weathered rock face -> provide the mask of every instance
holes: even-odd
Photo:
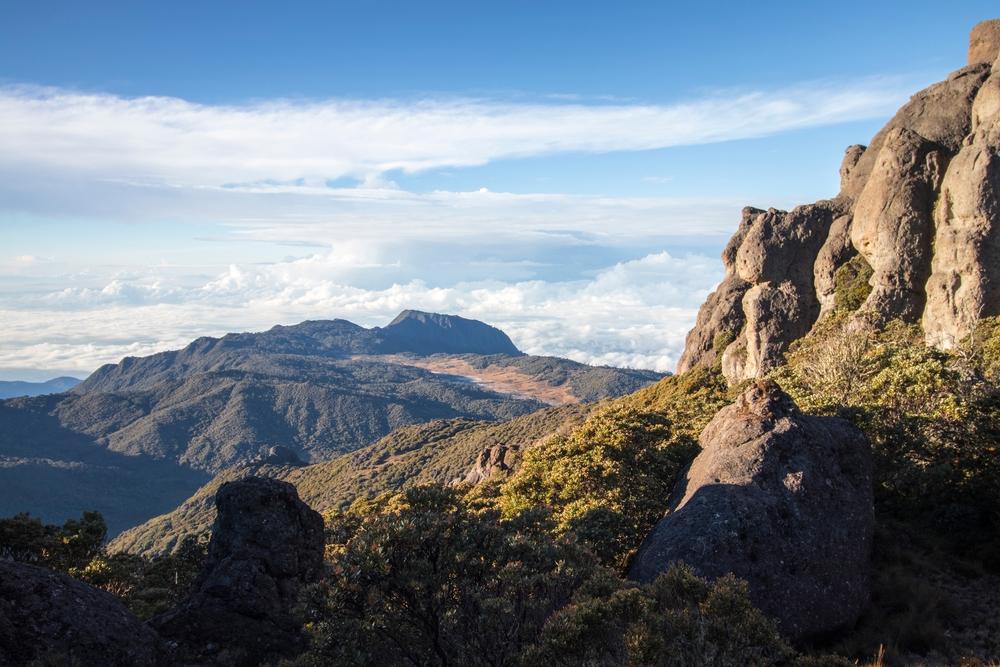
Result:
[[[27,564],[0,560],[0,664],[13,666],[35,664],[100,665],[129,667],[161,664],[160,642],[155,633],[129,612],[117,598],[63,574]]]
[[[977,24],[970,33],[970,44],[968,54],[968,64],[986,63],[990,64],[995,61],[1000,50],[1000,20],[989,20]]]
[[[318,580],[322,572],[324,540],[322,517],[299,499],[293,485],[276,480],[252,477],[223,485],[216,495],[217,515],[207,562],[191,596],[175,609],[150,621],[163,637],[171,642],[175,660],[240,665],[252,665],[286,656],[301,648],[300,628],[293,618],[292,608],[303,585]]]
[[[725,277],[716,290],[709,296],[699,312],[695,328],[688,334],[684,351],[678,363],[678,372],[684,372],[697,365],[711,365],[743,328],[745,320],[741,304],[742,298],[751,285],[737,275],[735,266],[737,253],[754,219],[764,211],[750,207],[743,209],[741,222],[737,231],[728,243],[722,255],[725,272]]]
[[[851,229],[851,242],[873,268],[872,289],[864,308],[877,313],[886,320],[900,318],[912,321],[919,319],[925,304],[924,286],[930,274],[931,250],[933,235],[932,209],[948,158],[947,152],[913,131],[898,126],[885,136],[871,175],[856,201]]]
[[[847,148],[840,171],[841,191],[836,198],[786,211],[745,209],[742,222],[723,254],[727,277],[702,307],[678,365],[678,372],[718,362],[730,383],[761,376],[780,363],[790,343],[808,333],[819,318],[835,309],[836,271],[859,252],[873,269],[870,294],[862,308],[883,321],[898,318],[924,324],[928,343],[948,347],[969,334],[979,318],[1000,313],[1000,99],[1000,19],[976,25],[970,39],[969,65],[913,96],[873,138],[868,147],[857,145]]]
[[[946,172],[935,212],[936,236],[931,278],[927,285],[928,305],[922,321],[930,343],[943,347],[951,347],[971,332],[979,318],[1000,314],[1000,66],[994,66],[994,72],[979,90],[972,107],[972,132]]]
[[[457,481],[464,484],[476,485],[488,479],[496,474],[506,474],[512,472],[517,463],[520,459],[522,448],[520,444],[497,444],[486,448],[481,452],[475,463],[465,476]]]
[[[872,462],[869,445],[861,432],[844,419],[806,416],[773,382],[765,380],[752,384],[736,403],[721,410],[704,430],[699,441],[703,449],[674,493],[670,509],[643,544],[630,566],[629,576],[642,582],[652,581],[675,561],[685,561],[703,576],[714,578],[730,572],[748,581],[751,598],[758,607],[778,620],[783,632],[796,641],[830,632],[856,621],[870,597],[870,555],[873,526]]]

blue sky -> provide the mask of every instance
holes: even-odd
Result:
[[[405,306],[459,312],[504,326],[523,349],[589,361],[670,369],[699,303],[722,275],[718,253],[745,205],[786,207],[834,194],[843,147],[866,142],[907,96],[964,64],[968,29],[997,12],[994,3],[590,3],[586,2],[340,3],[39,2],[6,4],[0,22],[0,311],[0,378],[38,378],[58,372],[85,374],[101,363],[183,344],[192,337],[324,317],[347,317],[366,325],[380,324]]]

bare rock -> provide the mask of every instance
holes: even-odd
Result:
[[[731,346],[736,350],[742,350],[742,366],[724,363],[723,372],[730,383],[737,383],[742,380],[762,376],[783,362],[785,353],[791,343],[808,333],[818,314],[818,306],[811,286],[799,286],[789,280],[777,284],[769,282],[754,286],[744,295],[743,306],[747,323],[743,337]]]
[[[848,147],[845,152],[839,172],[840,176],[841,189],[845,190],[851,182],[851,177],[858,163],[868,147],[859,144],[855,144]]]
[[[853,199],[860,194],[871,174],[886,137],[895,129],[901,128],[909,130],[940,146],[951,154],[958,152],[971,127],[971,107],[979,88],[990,74],[990,67],[984,63],[968,66],[954,72],[944,81],[935,84],[915,94],[873,138],[867,149],[850,172],[841,194]]]
[[[903,127],[897,127],[886,133],[871,175],[856,202],[851,230],[851,242],[873,269],[872,290],[864,306],[865,310],[878,314],[883,321],[899,318],[912,322],[920,320],[926,300],[924,288],[931,271],[932,242],[934,237],[933,208],[949,156],[946,150]]]
[[[155,633],[137,618],[115,597],[61,573],[22,563],[0,560],[0,664],[9,666],[37,664],[98,665],[131,667],[161,664],[160,640]]]
[[[863,434],[845,419],[805,416],[774,382],[764,380],[751,385],[734,404],[722,409],[702,432],[699,442],[703,448],[674,492],[669,511],[648,536],[630,565],[629,577],[649,583],[676,561],[685,561],[704,577],[715,578],[731,573],[748,581],[751,598],[760,609],[777,619],[783,632],[795,641],[820,636],[855,622],[870,598],[870,555],[874,525],[871,450]]]
[[[945,175],[935,213],[936,232],[931,276],[927,285],[928,303],[922,320],[929,344],[949,348],[971,332],[979,318],[1000,314],[1000,69],[981,87],[972,110],[973,130],[959,153],[951,162]]]
[[[687,337],[684,351],[678,362],[678,372],[684,372],[700,365],[712,365],[730,342],[742,331],[745,320],[741,302],[750,285],[736,274],[735,262],[739,248],[754,222],[763,211],[747,206],[742,212],[740,225],[722,253],[725,275],[724,279],[701,307],[698,314],[696,324]]]
[[[753,286],[745,292],[741,304],[745,324],[741,333],[723,353],[722,368],[727,379],[732,383],[762,375],[783,361],[783,356],[791,342],[806,334],[819,316],[820,305],[814,284],[813,265],[828,236],[834,220],[845,213],[844,202],[832,200],[795,208],[790,213],[773,209],[756,213],[751,220],[736,253],[734,264],[736,276]]]
[[[970,41],[968,53],[968,65],[983,63],[993,64],[1000,55],[1000,18],[981,22],[974,26],[970,33]]]
[[[912,322],[922,321],[930,344],[950,346],[969,333],[979,318],[1000,313],[1000,241],[997,173],[1000,150],[996,117],[1000,114],[1000,20],[977,25],[970,39],[970,64],[913,96],[873,138],[867,147],[855,144],[846,150],[840,171],[841,187],[838,197],[789,211],[745,209],[740,225],[723,255],[727,276],[702,307],[678,365],[678,372],[718,363],[730,384],[761,376],[781,362],[790,344],[808,333],[820,318],[835,308],[837,270],[860,253],[872,268],[871,291],[862,307],[877,314],[882,321],[899,318]]]
[[[511,473],[519,461],[522,453],[522,446],[518,444],[496,444],[486,448],[481,452],[473,466],[459,482],[466,484],[475,485],[487,480],[496,475],[503,475]]]
[[[319,579],[323,565],[324,533],[322,517],[299,499],[294,486],[279,480],[252,477],[224,484],[216,495],[217,515],[205,567],[191,595],[175,609],[150,621],[165,639],[172,640],[175,661],[235,665],[255,665],[293,654],[302,647],[301,631],[291,612],[302,586]]]
[[[833,310],[836,304],[836,270],[851,259],[858,253],[851,242],[851,227],[853,220],[853,216],[849,214],[837,216],[831,225],[827,238],[817,255],[813,268],[813,278],[817,300],[820,306],[820,317]]]

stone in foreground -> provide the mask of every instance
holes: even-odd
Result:
[[[293,654],[301,648],[303,639],[292,610],[302,586],[319,579],[322,572],[324,539],[322,517],[299,499],[294,486],[277,480],[252,477],[222,485],[216,496],[217,514],[207,562],[191,596],[175,609],[154,619],[151,623],[172,645],[174,661],[185,662],[242,665],[255,665]]]
[[[114,596],[60,573],[24,563],[0,560],[0,665],[52,664],[139,667],[160,664],[159,639]]]
[[[630,578],[649,583],[676,561],[685,561],[704,577],[715,578],[730,573],[747,580],[755,605],[777,620],[784,634],[796,641],[824,635],[855,622],[870,598],[870,557],[873,528],[872,465],[870,447],[864,435],[850,423],[839,418],[806,416],[775,383],[765,379],[750,386],[735,403],[721,410],[704,430],[699,441],[703,449],[674,493],[670,509],[641,546],[630,567]]]

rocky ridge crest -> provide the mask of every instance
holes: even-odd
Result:
[[[760,377],[781,363],[789,345],[809,332],[821,316],[837,308],[838,270],[853,260],[870,267],[869,293],[860,308],[881,320],[899,319],[922,324],[928,344],[950,349],[970,334],[980,318],[1000,314],[1000,19],[977,24],[970,35],[969,62],[945,80],[915,94],[867,145],[847,148],[840,172],[842,188],[836,197],[786,211],[744,208],[740,225],[722,254],[726,277],[702,307],[678,365],[678,373],[703,365],[719,364],[730,383]]]

